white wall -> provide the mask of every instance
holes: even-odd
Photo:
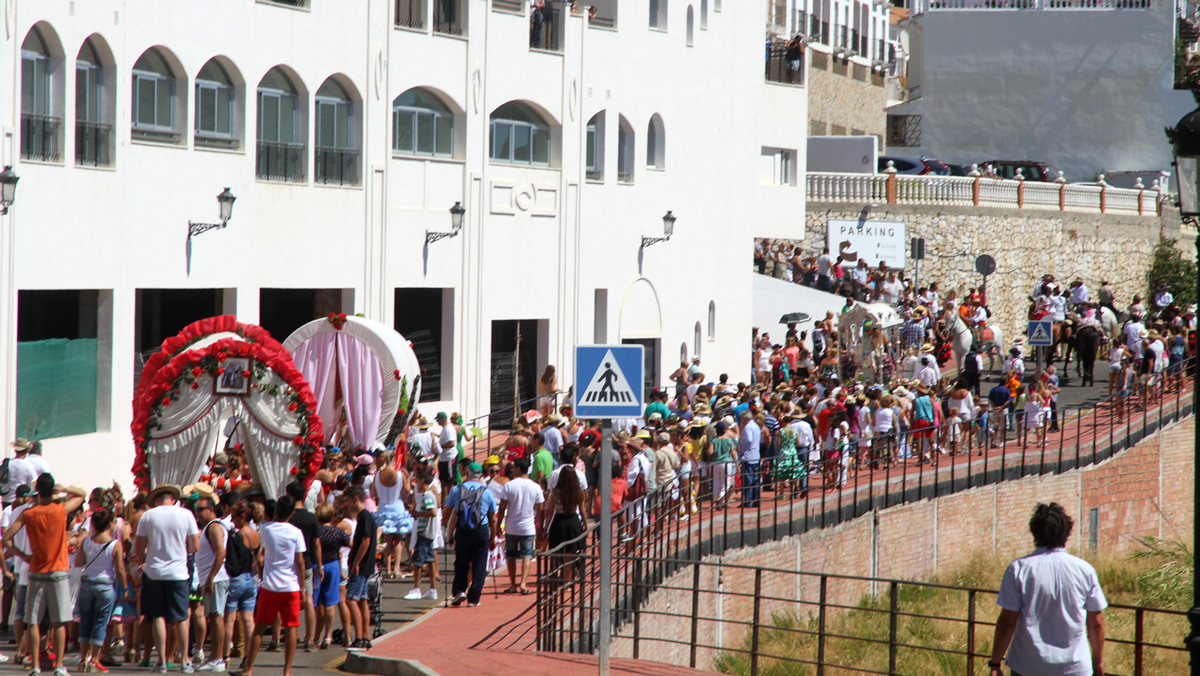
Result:
[[[801,238],[805,229],[803,185],[761,186],[757,164],[764,145],[805,153],[806,90],[764,82],[762,47],[765,6],[727,2],[719,13],[710,2],[706,31],[697,20],[692,47],[685,44],[686,2],[671,2],[669,31],[649,31],[644,2],[623,1],[617,30],[589,29],[580,15],[565,18],[561,55],[530,51],[528,18],[487,11],[487,2],[468,2],[466,38],[392,28],[392,0],[311,0],[303,11],[254,0],[102,0],[68,3],[19,0],[14,31],[0,35],[0,49],[19,61],[20,43],[31,25],[44,19],[58,32],[66,53],[66,111],[73,111],[74,57],[86,35],[99,31],[114,51],[118,141],[113,169],[75,168],[69,145],[62,165],[18,161],[19,68],[0,69],[0,117],[6,135],[1,153],[21,177],[16,204],[0,229],[0,435],[14,437],[17,289],[111,289],[112,335],[110,432],[46,441],[47,455],[65,483],[128,480],[136,289],[141,288],[226,288],[241,321],[258,321],[260,287],[343,288],[357,311],[390,324],[396,287],[430,287],[454,290],[444,308],[452,368],[444,371],[443,389],[453,397],[421,408],[461,410],[469,417],[489,411],[491,321],[537,318],[541,354],[569,384],[573,344],[593,342],[596,289],[607,289],[608,338],[616,343],[623,303],[629,316],[659,314],[663,374],[671,372],[680,342],[691,342],[696,321],[706,327],[709,302],[716,304],[716,334],[702,346],[706,367],[732,372],[745,368],[751,313],[753,236]],[[255,179],[255,86],[276,63],[294,68],[311,96],[329,74],[343,73],[358,89],[363,138],[361,186],[313,186],[311,149],[308,182],[292,186]],[[190,130],[180,148],[130,142],[130,67],[145,48],[158,43],[172,49],[190,78],[215,54],[232,60],[246,83],[246,150],[218,153],[192,147]],[[437,89],[458,111],[454,159],[417,159],[392,156],[391,100],[414,85]],[[527,101],[544,111],[557,129],[553,167],[533,168],[491,163],[487,153],[489,113],[510,99]],[[583,146],[586,121],[599,110],[607,110],[605,182],[585,181]],[[214,220],[216,194],[227,185],[239,197],[229,227],[194,239],[189,270],[184,248],[187,220]],[[633,182],[617,183],[617,115],[626,117],[635,132]],[[664,119],[666,161],[662,169],[646,168],[646,127],[653,113]],[[458,200],[467,208],[461,235],[425,246],[425,232],[449,230],[448,208]],[[668,208],[678,217],[672,240],[640,251],[641,236],[660,236]],[[688,271],[715,266],[722,274],[696,276]]]
[[[778,322],[779,318],[788,313],[803,312],[810,316],[811,320],[797,326],[797,330],[811,333],[814,322],[824,318],[827,312],[832,311],[835,317],[839,315],[846,301],[840,296],[809,287],[754,273],[753,278],[754,299],[753,306],[753,326],[760,328],[760,333],[769,333],[773,343],[783,344],[787,326]],[[737,372],[744,377],[750,367],[739,364],[742,368]]]
[[[989,11],[985,10],[933,10],[914,18],[909,86],[919,85],[922,98],[922,140],[920,148],[897,149],[967,165],[991,159],[1048,161],[1063,170],[1068,181],[1091,181],[1100,171],[1168,169],[1172,157],[1162,130],[1195,106],[1189,92],[1173,90],[1173,2],[1155,1],[1148,10]]]

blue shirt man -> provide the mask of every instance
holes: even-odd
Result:
[[[492,493],[481,483],[482,467],[478,462],[471,462],[467,468],[467,480],[451,490],[444,505],[451,516],[452,529],[449,537],[455,540],[456,559],[451,604],[458,607],[464,600],[472,607],[479,605],[487,574],[487,559],[490,549],[489,545],[496,535],[496,529],[489,526],[495,522],[495,515],[498,506]],[[458,509],[460,502],[468,495],[473,495],[476,490],[479,505],[480,523],[470,530],[461,526],[462,517]],[[472,580],[468,588],[468,575]]]
[[[564,442],[562,434],[558,427],[559,420],[554,420],[551,424],[546,426],[541,430],[544,441],[544,446],[550,453],[557,464],[559,457],[559,451]]]
[[[758,426],[748,415],[742,417],[743,426],[739,444],[739,457],[743,462],[755,463],[759,462],[760,458],[761,431]]]

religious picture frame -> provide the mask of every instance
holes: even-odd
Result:
[[[222,364],[224,371],[214,378],[215,394],[230,396],[248,396],[250,387],[250,379],[243,374],[251,369],[251,359],[247,357],[229,357]]]

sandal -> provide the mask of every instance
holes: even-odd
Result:
[[[331,642],[331,638],[326,638],[320,642],[318,646],[318,650],[325,650],[330,648]]]

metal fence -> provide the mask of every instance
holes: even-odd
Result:
[[[562,48],[559,32],[559,11],[554,2],[547,2],[541,7],[531,7],[529,16],[530,28],[530,49],[559,52]]]
[[[986,422],[957,420],[924,430],[905,430],[857,439],[837,458],[813,450],[803,478],[781,478],[768,457],[757,463],[709,463],[707,467],[621,507],[613,516],[614,585],[613,636],[633,624],[632,635],[646,637],[641,618],[649,593],[679,569],[700,562],[704,557],[837,525],[877,510],[1031,476],[1056,474],[1100,463],[1166,426],[1194,413],[1194,393],[1188,378],[1176,388],[1151,384],[1127,398],[1106,398],[1095,406],[1059,409],[1037,426],[1022,410],[993,416]],[[596,648],[601,614],[597,609],[599,532],[593,524],[580,539],[538,556],[537,645],[540,650],[590,653]],[[1140,636],[1131,640],[1138,651],[1151,646]]]
[[[771,82],[795,85],[804,85],[804,62],[803,55],[793,64],[786,59],[786,46],[772,46],[767,49],[766,60],[766,81]],[[791,67],[795,65],[795,70]]]
[[[302,182],[306,179],[305,162],[306,148],[304,144],[263,141],[257,141],[256,176],[260,179],[294,182]]]
[[[320,184],[333,185],[359,185],[359,151],[355,149],[324,147],[317,146],[315,150],[315,181]]]
[[[60,142],[59,138],[60,126],[59,118],[42,115],[28,114],[21,114],[21,158],[26,159],[51,162],[61,161]]]
[[[111,125],[80,121],[76,121],[75,158],[77,165],[103,167],[112,165],[110,149]]]

